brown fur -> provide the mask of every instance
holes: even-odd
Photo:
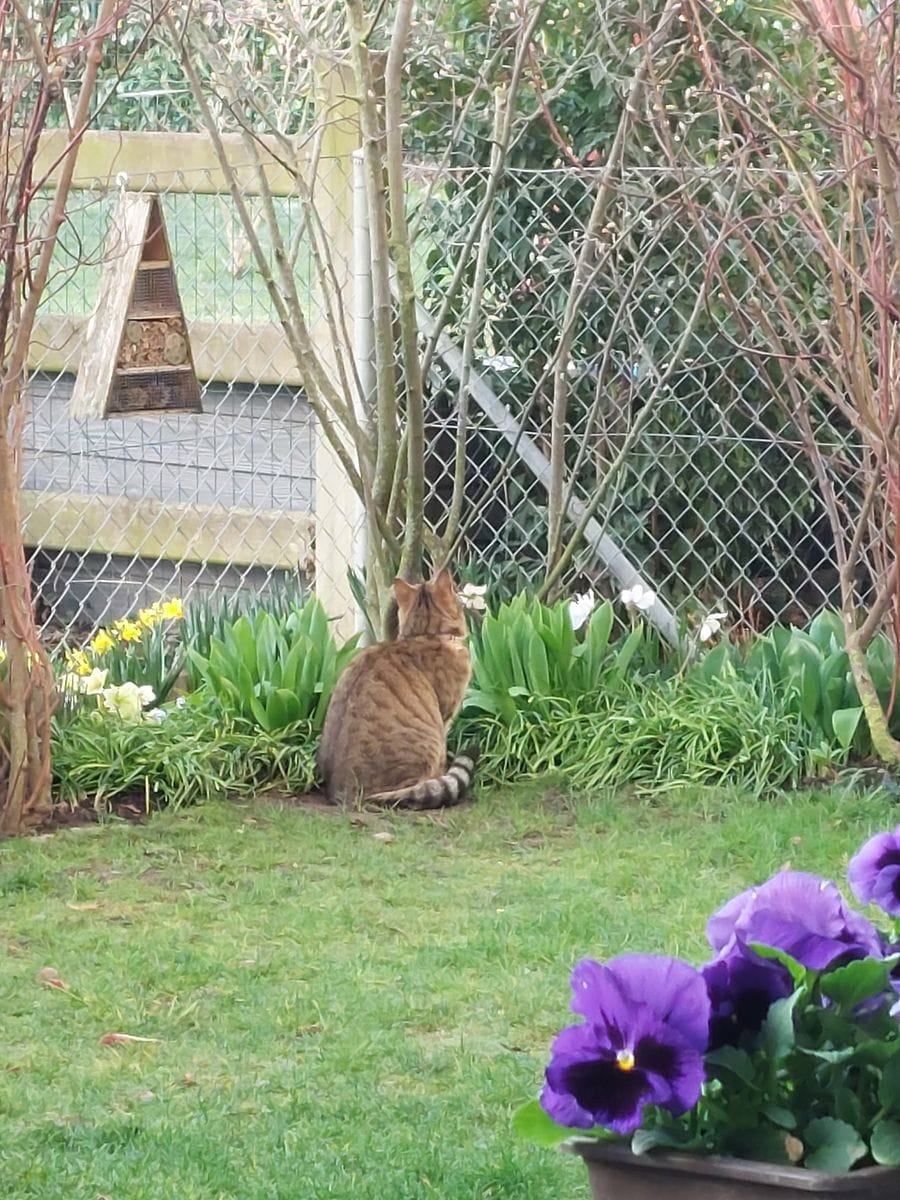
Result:
[[[367,648],[350,663],[338,682],[328,708],[317,760],[329,800],[339,803],[370,801],[402,807],[430,808],[458,802],[470,780],[474,763],[471,755],[458,758],[447,770],[446,733],[461,704],[471,673],[470,656],[464,642],[466,631],[465,617],[449,572],[443,569],[430,583],[413,585],[399,579],[394,582],[397,639]]]

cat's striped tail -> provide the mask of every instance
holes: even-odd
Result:
[[[426,810],[452,806],[461,802],[471,785],[479,752],[478,747],[469,747],[454,757],[445,774],[421,782],[411,787],[372,795],[367,800],[399,808],[414,810]]]

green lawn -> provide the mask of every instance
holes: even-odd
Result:
[[[549,1041],[567,1017],[567,973],[576,958],[642,948],[702,957],[704,917],[735,890],[787,864],[842,876],[846,860],[866,834],[897,822],[890,801],[880,796],[800,795],[767,804],[736,797],[669,797],[660,806],[614,798],[569,805],[557,792],[519,790],[437,817],[383,816],[361,825],[341,816],[256,804],[214,806],[161,815],[145,827],[110,825],[0,846],[0,931],[6,952],[0,991],[0,1111],[4,1122],[0,1167],[5,1197],[64,1200],[238,1200],[421,1200],[585,1200],[581,1166],[566,1156],[515,1144],[508,1134],[510,1113],[537,1088]],[[159,1042],[108,1047],[98,1040],[109,1031],[158,1038]],[[71,989],[62,992],[37,980],[41,968],[54,967]]]

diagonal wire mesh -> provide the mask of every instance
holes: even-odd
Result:
[[[708,277],[709,249],[721,232],[721,221],[703,230],[715,181],[712,177],[677,178],[663,171],[633,170],[616,186],[594,249],[589,284],[577,318],[567,381],[566,469],[568,495],[588,503],[623,449],[635,421],[643,422],[599,514],[615,541],[672,602],[727,603],[754,622],[804,619],[835,598],[836,578],[828,528],[799,437],[759,371],[759,359],[743,351],[726,307]],[[555,357],[575,267],[602,175],[599,171],[511,171],[505,174],[486,230],[488,270],[473,365],[527,434],[550,456]],[[473,567],[515,586],[542,579],[547,553],[547,490],[517,458],[495,423],[470,400],[464,552]],[[438,309],[486,192],[486,173],[469,169],[438,174],[420,166],[411,189],[422,227],[423,287],[432,310]],[[449,509],[458,400],[456,382],[446,370],[436,385],[431,427],[432,518],[439,527]],[[603,565],[581,545],[566,576],[570,587],[610,586]],[[815,272],[812,249],[801,233],[781,228],[779,245],[789,238],[788,268]],[[754,268],[736,252],[728,259],[732,287],[739,297],[753,289]],[[458,343],[469,318],[474,273],[469,269],[452,313]],[[774,271],[773,245],[763,222],[754,227],[760,253]],[[736,197],[735,212],[754,212],[755,198],[751,187]],[[851,440],[846,432],[834,435],[845,453]]]
[[[286,582],[302,591],[315,580],[315,527],[350,506],[349,487],[317,476],[316,424],[231,200],[200,179],[175,174],[160,192],[178,283],[203,384],[202,414],[76,421],[69,415],[77,331],[95,304],[115,192],[95,187],[75,193],[32,358],[31,402],[23,444],[26,528],[43,619],[60,637],[85,632],[167,594],[259,593]],[[566,492],[575,501],[589,504],[641,421],[597,519],[671,603],[727,604],[754,621],[803,619],[834,598],[835,574],[828,530],[802,446],[752,354],[743,352],[726,308],[708,278],[709,247],[721,230],[697,223],[697,211],[708,211],[712,179],[636,169],[617,185],[596,244],[567,372]],[[474,342],[473,367],[510,417],[549,457],[555,356],[573,274],[602,176],[594,171],[507,171],[487,226],[487,271]],[[547,559],[547,493],[496,420],[469,396],[464,403],[467,430],[460,572],[463,578],[492,579],[502,592],[542,581]],[[409,208],[419,231],[414,264],[423,301],[433,314],[439,310],[486,193],[487,175],[478,169],[440,172],[418,164],[409,168]],[[458,378],[437,353],[428,384],[428,520],[440,534],[453,501],[453,468],[460,411]],[[300,299],[311,320],[318,315],[313,265],[299,200],[276,196],[280,229],[291,251]],[[580,542],[563,579],[564,587],[612,590],[608,574],[589,544]],[[451,309],[448,331],[459,347],[472,305],[475,253],[471,253]],[[752,296],[755,274],[737,247],[727,265],[735,294]],[[815,275],[809,244],[788,228],[788,262]],[[131,549],[122,527],[125,510],[141,523],[140,550]],[[836,433],[838,450],[853,457],[852,438]],[[751,189],[735,199],[736,212],[754,205]],[[349,214],[348,196],[319,197]],[[773,246],[760,226],[759,253],[772,257]],[[203,521],[215,529],[215,538],[195,535]]]

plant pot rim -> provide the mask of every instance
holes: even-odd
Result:
[[[874,1166],[840,1174],[832,1174],[808,1169],[729,1157],[657,1150],[637,1155],[626,1145],[612,1143],[597,1139],[576,1137],[563,1142],[563,1148],[578,1155],[587,1162],[604,1162],[622,1165],[634,1163],[651,1170],[689,1172],[694,1175],[752,1181],[759,1185],[777,1187],[791,1186],[795,1189],[815,1194],[845,1192],[850,1180],[860,1183],[896,1180],[900,1196],[900,1167]]]

